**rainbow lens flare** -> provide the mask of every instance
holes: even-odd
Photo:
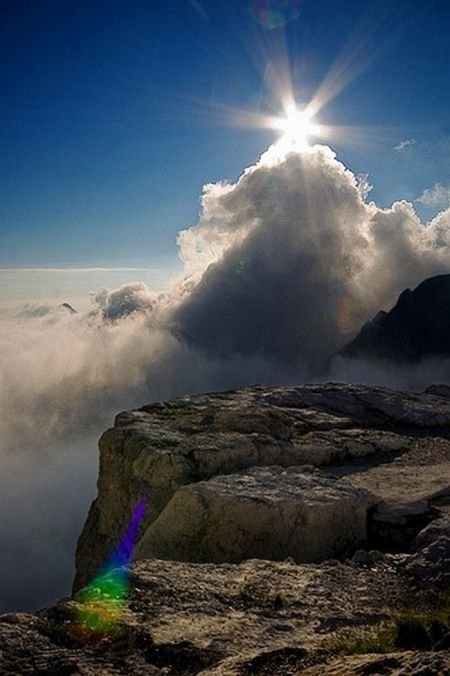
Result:
[[[327,315],[337,326],[339,330],[343,333],[354,331],[359,327],[364,316],[364,309],[361,304],[346,287],[344,283],[338,283],[330,287],[328,302],[325,310]]]
[[[302,5],[301,0],[253,0],[254,13],[259,23],[267,29],[271,30],[284,27],[287,24],[298,19],[301,13]]]
[[[111,556],[99,573],[81,593],[78,598],[77,619],[79,627],[90,635],[98,638],[113,633],[121,618],[129,588],[129,580],[128,569],[140,523],[147,509],[147,502],[144,498],[136,505],[127,530]]]

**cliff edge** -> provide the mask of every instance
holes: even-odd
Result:
[[[79,540],[74,596],[36,614],[10,613],[0,617],[0,672],[7,674],[129,674],[234,676],[363,674],[450,673],[450,387],[435,385],[423,393],[407,393],[367,386],[330,383],[285,388],[257,387],[181,398],[122,413],[101,438],[98,492]],[[138,533],[135,560],[126,575],[126,598],[117,596],[115,576],[106,585],[108,600],[87,597],[85,587],[121,539],[137,503],[144,497],[149,506]]]
[[[434,501],[450,494],[449,436],[450,430],[450,388],[435,385],[423,393],[404,393],[383,388],[335,383],[286,388],[258,387],[187,397],[118,414],[114,426],[100,438],[100,467],[97,494],[78,544],[75,590],[89,582],[124,531],[135,505],[145,495],[150,506],[140,529],[136,557],[201,562],[236,563],[249,558],[282,560],[289,556],[298,563],[319,562],[329,558],[341,558],[368,544],[401,550],[432,517]]]

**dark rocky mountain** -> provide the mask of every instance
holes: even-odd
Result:
[[[61,305],[61,307],[65,308],[67,310],[72,314],[77,314],[78,311],[69,303],[67,302],[63,302]]]
[[[370,321],[364,325],[358,335],[339,352],[340,357],[388,359],[407,362],[417,362],[426,356],[450,354],[450,274],[436,276],[425,280],[412,291],[408,289],[404,290],[399,297],[396,304],[389,312],[381,311]]]

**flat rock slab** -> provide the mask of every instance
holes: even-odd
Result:
[[[152,557],[186,561],[225,562],[238,562],[248,558],[282,560],[290,556],[297,562],[310,562],[339,557],[354,550],[367,539],[366,522],[367,507],[375,501],[369,492],[349,485],[312,467],[261,467],[184,486],[179,489],[158,518],[146,530],[136,552],[136,558]]]
[[[442,676],[450,673],[450,654],[444,651],[438,653],[406,651],[407,652],[388,653],[381,655],[359,655],[343,657],[326,664],[317,665],[309,668],[290,672],[291,676],[299,675],[308,676],[363,676],[376,675],[405,676],[415,674],[425,676]]]
[[[450,462],[432,465],[410,466],[402,466],[396,463],[382,465],[360,472],[349,474],[345,479],[354,487],[366,489],[387,503],[395,503],[399,504],[414,503],[421,501],[429,501],[439,497],[450,496]]]

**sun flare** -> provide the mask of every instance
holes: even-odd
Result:
[[[282,145],[286,145],[300,147],[305,147],[309,145],[309,137],[319,135],[319,126],[313,122],[313,113],[307,108],[300,110],[295,104],[291,104],[286,109],[286,113],[285,117],[275,119],[273,124],[274,128],[284,132],[278,142]]]

